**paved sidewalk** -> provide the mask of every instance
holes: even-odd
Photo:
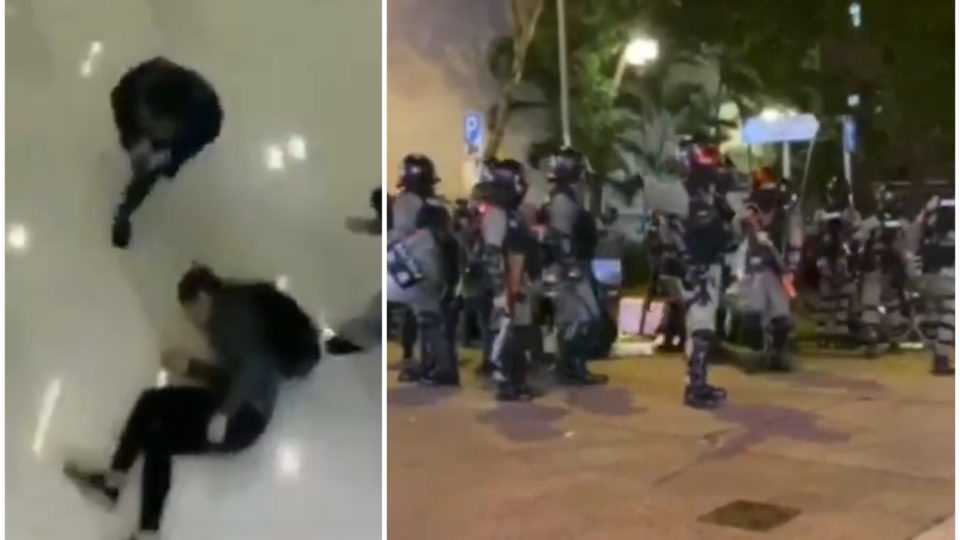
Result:
[[[388,533],[392,540],[568,539],[573,540],[773,539],[782,540],[906,540],[936,525],[953,527],[954,491],[954,380],[929,377],[927,357],[906,354],[874,361],[806,355],[797,374],[747,376],[725,365],[713,369],[713,382],[729,389],[730,401],[716,412],[693,411],[680,405],[684,362],[677,356],[617,360],[594,364],[612,377],[609,387],[572,390],[552,387],[547,395],[531,404],[497,404],[466,366],[464,388],[455,391],[398,385],[393,371],[388,372]],[[397,349],[390,348],[391,364],[397,360]]]

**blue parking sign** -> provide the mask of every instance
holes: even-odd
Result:
[[[470,111],[465,114],[464,119],[464,142],[466,147],[466,151],[469,156],[478,157],[482,155],[485,131],[484,116],[481,112]]]

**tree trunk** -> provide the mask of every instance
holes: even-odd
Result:
[[[511,78],[502,86],[498,102],[493,111],[494,117],[490,123],[490,133],[483,152],[484,158],[492,158],[496,156],[505,136],[506,128],[512,111],[510,107],[514,92],[521,83],[523,79],[526,55],[535,33],[538,21],[543,10],[544,0],[536,0],[528,18],[520,19],[520,10],[515,4],[513,11],[516,22],[514,34],[514,49]],[[520,0],[511,0],[517,2]]]

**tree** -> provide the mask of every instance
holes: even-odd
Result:
[[[488,114],[490,133],[483,152],[485,158],[495,157],[502,143],[511,114],[522,106],[522,102],[516,99],[516,93],[523,80],[528,49],[536,33],[538,22],[544,6],[544,0],[509,0],[511,34],[494,40],[490,47],[488,59],[491,72],[501,83],[500,95],[497,103],[492,106]]]

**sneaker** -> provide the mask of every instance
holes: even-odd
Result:
[[[129,219],[116,218],[112,227],[112,243],[114,247],[121,249],[126,249],[130,242],[132,234],[132,228]]]
[[[63,470],[66,477],[74,483],[81,492],[84,495],[108,510],[113,510],[118,502],[120,491],[119,489],[110,485],[106,471],[87,471],[73,464],[68,463]]]

